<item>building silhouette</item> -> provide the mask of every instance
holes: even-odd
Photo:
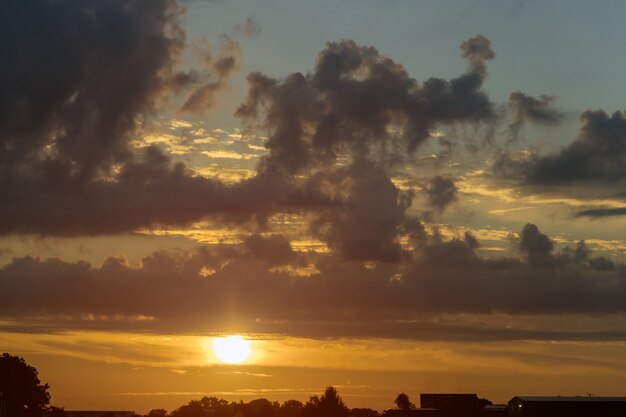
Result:
[[[78,411],[70,410],[72,411],[65,410],[67,417],[130,417],[136,415],[136,413],[132,411],[91,411],[93,410],[87,411]]]
[[[420,395],[420,408],[408,409],[391,409],[384,412],[382,417],[626,417],[626,397],[611,397],[575,396],[571,397],[557,396],[517,396],[512,398],[507,405],[493,405],[490,401],[480,398],[475,394],[427,393]]]
[[[509,417],[616,417],[622,417],[626,416],[626,397],[567,397],[555,396],[549,397],[527,396],[516,396],[509,401],[508,406],[508,413]]]

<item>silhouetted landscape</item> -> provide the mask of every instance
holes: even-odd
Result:
[[[499,0],[3,0],[0,6],[0,330],[2,417],[599,417],[626,416],[626,233],[626,106],[625,1]]]
[[[393,402],[396,407],[382,412],[368,408],[348,408],[334,387],[327,387],[322,396],[312,396],[306,403],[291,399],[282,403],[261,398],[246,402],[230,402],[221,398],[205,396],[198,400],[193,400],[169,412],[164,409],[153,409],[143,415],[130,411],[80,411],[68,410],[50,404],[49,385],[40,383],[37,370],[28,364],[21,358],[4,353],[0,359],[0,417],[150,417],[382,417],[514,417],[518,416],[549,417],[623,416],[626,411],[626,397],[515,397],[507,404],[495,405],[486,398],[480,398],[475,394],[430,393],[420,395],[420,408],[416,407],[406,393],[399,393]]]

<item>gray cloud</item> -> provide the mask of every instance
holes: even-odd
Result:
[[[194,86],[206,90],[192,92],[188,105],[198,110],[206,104],[213,87],[201,84],[208,71],[218,80],[218,90],[238,65],[239,43],[231,38],[224,38],[221,54],[202,55],[204,70],[181,72],[178,68],[179,58],[185,46],[185,34],[180,24],[183,11],[174,0],[69,1],[26,0],[7,6],[0,19],[5,41],[0,44],[0,52],[10,64],[0,70],[0,185],[0,233],[30,233],[59,235],[110,234],[158,225],[185,225],[210,213],[244,221],[267,212],[273,204],[266,197],[282,191],[262,181],[252,181],[241,186],[228,187],[216,180],[192,176],[183,164],[174,164],[154,147],[138,154],[129,144],[139,133],[140,125],[149,122],[161,104],[172,95]],[[288,201],[293,193],[287,190],[281,198]]]
[[[266,110],[264,123],[274,131],[267,144],[270,154],[262,165],[265,170],[284,170],[290,173],[301,172],[326,160],[333,160],[339,152],[349,152],[359,159],[377,159],[389,152],[404,150],[413,151],[430,136],[430,130],[442,123],[487,121],[495,117],[494,107],[481,88],[483,77],[472,71],[450,81],[434,78],[420,83],[410,77],[403,66],[380,54],[375,48],[359,46],[352,41],[331,42],[319,55],[315,71],[307,75],[295,73],[280,81],[255,72],[247,76],[250,87],[247,101],[237,110],[240,116],[253,119],[259,117],[261,109]],[[395,138],[386,129],[397,125],[401,133]],[[313,131],[309,134],[302,129],[305,124],[312,124]]]
[[[626,167],[623,163],[626,152],[626,123],[623,112],[616,112],[610,116],[602,110],[590,111],[582,112],[581,118],[582,124],[578,138],[569,145],[558,152],[550,155],[542,156],[534,155],[525,161],[521,162],[520,169],[525,172],[524,177],[527,183],[536,185],[567,184],[592,181],[599,182],[607,181],[612,182],[626,179]]]
[[[525,225],[521,233],[518,246],[520,251],[528,258],[529,262],[540,265],[548,262],[551,258],[554,245],[548,236],[540,232],[537,226],[529,223]]]
[[[438,211],[443,211],[452,203],[457,200],[458,189],[452,179],[435,176],[429,180],[426,186],[425,191],[428,201],[429,206]]]
[[[258,36],[261,31],[261,26],[254,15],[247,17],[244,23],[237,26],[236,31],[251,37]]]
[[[553,107],[557,97],[544,95],[537,98],[527,95],[520,91],[515,91],[509,95],[509,106],[517,123],[522,123],[527,122],[539,124],[557,124],[563,119],[564,115]]]
[[[589,209],[581,210],[576,213],[577,216],[582,217],[597,218],[601,218],[626,215],[626,208],[591,208]]]
[[[515,91],[509,95],[509,105],[514,121],[509,127],[513,140],[517,139],[521,127],[526,123],[545,125],[555,125],[563,121],[564,115],[553,106],[557,97],[544,95],[537,98],[528,95],[520,91]]]
[[[213,52],[212,45],[203,39],[196,41],[193,46],[194,52],[198,61],[205,67],[207,73],[196,75],[196,85],[188,95],[178,112],[182,114],[203,114],[212,109],[216,104],[217,95],[226,87],[227,83],[234,73],[240,68],[242,59],[241,46],[239,40],[232,36],[223,35],[220,44],[220,51],[218,55]],[[246,29],[249,25],[251,31],[255,28],[255,21],[247,20],[245,25]],[[236,32],[247,30],[237,27]],[[208,82],[202,82],[199,80],[207,78]]]
[[[106,170],[109,164],[127,160],[129,156],[127,145],[128,136],[136,127],[136,119],[154,110],[155,104],[175,78],[173,59],[184,47],[184,36],[179,26],[181,11],[173,0],[103,2],[90,0],[78,2],[66,1],[27,0],[6,5],[0,18],[5,40],[0,46],[3,61],[12,65],[5,65],[0,76],[0,137],[2,172],[4,178],[18,175],[31,164],[55,164],[77,178],[90,177],[100,169]]]
[[[559,153],[539,158],[535,163],[532,170],[528,176],[528,181],[535,183],[554,183],[590,180],[611,181],[626,178],[626,168],[622,162],[626,151],[626,124],[623,113],[617,112],[610,116],[603,111],[585,111],[581,116],[582,124],[579,138]]]
[[[222,35],[220,39],[220,51],[217,55],[213,50],[213,46],[205,39],[199,39],[194,42],[193,49],[197,59],[207,71],[203,73],[193,73],[196,85],[188,95],[178,112],[182,114],[203,114],[215,107],[218,94],[225,89],[230,78],[240,69],[242,60],[242,51],[238,36],[243,35],[250,37],[258,36],[261,30],[261,26],[254,16],[248,16],[243,24],[236,25],[232,35]],[[202,83],[203,78],[208,80]]]
[[[266,146],[270,153],[263,158],[258,170],[260,176],[291,182],[299,176],[308,176],[310,188],[324,190],[341,207],[328,211],[322,211],[311,227],[313,233],[349,259],[367,259],[399,261],[403,255],[398,243],[400,232],[413,233],[410,228],[419,224],[406,213],[414,195],[398,191],[390,179],[391,169],[412,156],[417,148],[428,139],[437,126],[459,122],[474,123],[491,123],[496,117],[494,106],[481,88],[485,76],[484,63],[493,56],[486,39],[480,36],[469,41],[464,53],[470,62],[470,71],[451,81],[433,78],[421,83],[411,78],[404,67],[381,54],[373,47],[360,46],[352,41],[331,42],[320,52],[314,71],[309,74],[294,73],[280,80],[258,73],[248,75],[249,91],[247,98],[236,113],[253,125],[258,125],[271,129]]]
[[[474,71],[484,75],[485,69],[486,61],[493,59],[496,56],[492,49],[490,40],[479,34],[463,42],[460,47],[463,57],[468,60]]]
[[[247,237],[244,241],[244,245],[252,256],[265,261],[270,265],[283,265],[288,263],[296,258],[296,254],[292,249],[289,241],[283,235],[271,235],[266,237],[256,234],[254,234]]]
[[[65,235],[110,234],[163,225],[184,225],[210,215],[226,221],[246,222],[252,219],[263,226],[271,214],[284,211],[313,212],[326,227],[318,234],[349,257],[398,259],[398,234],[416,221],[405,214],[412,195],[399,192],[390,181],[388,169],[401,161],[405,150],[414,151],[438,124],[488,122],[494,118],[493,104],[481,89],[484,73],[477,73],[474,67],[490,55],[481,48],[465,53],[471,63],[469,72],[450,81],[434,78],[420,83],[410,77],[404,68],[371,47],[361,47],[350,41],[330,43],[320,54],[312,74],[294,73],[279,81],[255,72],[248,77],[251,91],[237,113],[252,123],[262,124],[272,132],[266,146],[269,152],[258,167],[259,176],[233,186],[191,175],[183,164],[174,164],[154,147],[139,155],[129,146],[141,121],[148,121],[164,98],[194,86],[182,110],[197,112],[210,107],[215,94],[239,65],[240,46],[234,38],[224,37],[221,52],[215,55],[205,44],[196,49],[205,70],[181,72],[177,67],[186,39],[180,22],[183,11],[173,0],[91,1],[82,2],[31,0],[8,6],[2,27],[12,32],[11,43],[0,44],[0,52],[16,65],[6,67],[0,77],[4,87],[0,96],[0,141],[3,151],[0,160],[0,183],[4,202],[0,207],[0,233],[31,233]],[[346,234],[354,229],[351,213],[360,218],[371,215],[375,221],[362,228],[370,241],[360,256]],[[361,184],[371,184],[380,194],[379,198],[365,196]],[[257,33],[258,26],[252,17],[238,31]],[[323,211],[329,206],[343,206],[336,218]],[[352,195],[342,195],[341,187],[349,182]],[[337,164],[339,155],[349,161],[347,169]],[[400,128],[400,135],[390,134],[389,128]],[[28,43],[36,35],[42,42]]]
[[[310,230],[313,235],[322,239],[347,259],[356,260],[380,260],[390,262],[400,261],[403,255],[398,239],[399,234],[403,231],[410,219],[406,212],[412,201],[412,194],[400,192],[382,169],[364,163],[351,167],[343,178],[347,188],[346,196],[341,205],[322,211],[321,215],[311,223]]]
[[[626,266],[592,256],[583,241],[573,248],[555,253],[546,237],[533,225],[526,225],[519,243],[527,255],[523,259],[509,258],[483,259],[473,253],[477,242],[471,236],[446,242],[434,239],[418,248],[414,258],[401,264],[348,262],[333,254],[295,254],[289,251],[288,244],[281,236],[250,238],[240,246],[202,248],[189,252],[157,252],[144,258],[139,267],[130,267],[123,258],[109,258],[98,268],[83,262],[72,263],[54,259],[19,258],[0,269],[0,316],[39,326],[53,326],[147,330],[223,331],[227,323],[237,323],[239,331],[268,332],[314,337],[346,336],[423,337],[456,337],[445,333],[465,326],[451,323],[438,325],[424,318],[443,313],[573,314],[586,313],[622,313],[626,311]],[[461,330],[462,338],[481,337],[504,338],[547,336],[541,331],[509,331],[497,328],[480,330],[470,327]],[[285,262],[294,267],[314,262],[318,270],[305,279],[285,271],[267,268]],[[583,332],[555,333],[557,338],[584,336]],[[550,257],[551,262],[536,262],[536,256]],[[132,317],[154,317],[150,320],[139,320]],[[603,337],[624,337],[606,333]],[[64,322],[62,317],[71,317],[72,321]]]
[[[3,203],[0,207],[2,232],[27,231],[44,232],[63,229],[74,224],[74,214],[90,218],[89,223],[98,224],[99,207],[93,204],[107,202],[108,198],[128,191],[100,179],[112,175],[113,167],[127,164],[125,172],[137,170],[128,142],[135,133],[138,123],[151,115],[164,96],[186,84],[188,76],[176,71],[176,60],[184,47],[185,37],[179,23],[182,11],[173,0],[91,1],[66,1],[29,0],[6,5],[0,19],[5,41],[0,44],[0,51],[6,64],[0,73],[0,180]]]

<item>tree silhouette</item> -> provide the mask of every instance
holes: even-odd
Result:
[[[192,400],[188,404],[184,405],[173,411],[172,410],[171,417],[205,417],[205,409],[200,401]]]
[[[6,415],[10,417],[41,417],[48,408],[50,400],[49,388],[48,384],[41,385],[37,370],[33,367],[27,364],[24,359],[4,352],[0,358],[0,392],[4,394]]]
[[[400,410],[407,410],[416,409],[415,405],[411,402],[408,395],[404,393],[399,393],[394,402]]]
[[[297,400],[288,400],[284,402],[280,408],[280,413],[286,417],[299,417],[303,411],[304,407],[303,403]]]
[[[240,410],[245,417],[273,417],[275,414],[275,404],[264,398],[260,398],[251,401],[243,405]]]
[[[491,401],[486,398],[479,398],[478,401],[478,407],[482,409],[483,408],[486,406],[491,405],[493,405],[492,401]]]
[[[164,409],[153,409],[149,411],[144,417],[166,417],[167,415],[167,411]]]
[[[229,405],[228,401],[226,400],[215,397],[209,397],[205,396],[199,401],[202,406],[209,409],[218,409],[228,407]]]
[[[48,417],[67,417],[67,414],[64,408],[62,407],[49,406],[46,410],[45,412],[45,416]]]
[[[380,417],[380,415],[378,411],[368,408],[352,408],[350,411],[350,417]]]
[[[349,411],[343,401],[339,396],[336,389],[332,386],[326,388],[324,395],[321,398],[317,396],[312,396],[305,406],[303,413],[303,417],[349,417]]]

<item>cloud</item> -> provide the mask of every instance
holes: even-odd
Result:
[[[110,42],[108,34],[114,31],[123,47],[118,58],[104,46],[79,49],[73,66],[53,71],[47,77],[69,78],[66,99],[56,104],[60,115],[49,128],[23,134],[34,141],[31,151],[23,152],[11,143],[4,147],[17,150],[3,154],[0,182],[7,203],[0,206],[0,233],[28,233],[71,236],[118,233],[164,226],[183,226],[210,216],[216,221],[244,223],[252,221],[262,228],[267,227],[267,220],[272,214],[296,212],[308,215],[311,232],[347,259],[399,261],[406,255],[398,244],[402,235],[418,236],[424,227],[407,211],[413,200],[412,192],[398,190],[391,180],[394,169],[406,162],[439,125],[492,123],[496,117],[494,106],[482,89],[485,72],[475,69],[491,57],[484,38],[471,41],[463,52],[470,62],[469,72],[451,80],[431,78],[421,83],[410,77],[405,68],[372,48],[347,41],[329,43],[319,54],[314,71],[308,74],[294,73],[278,80],[259,73],[250,73],[248,95],[237,114],[253,127],[264,126],[270,133],[265,145],[267,153],[260,158],[256,176],[228,185],[219,180],[196,176],[183,163],[174,163],[152,145],[140,149],[129,146],[138,130],[137,120],[149,120],[159,98],[195,85],[208,91],[193,90],[186,103],[191,110],[210,106],[212,82],[226,80],[238,66],[239,44],[234,38],[223,38],[222,52],[215,56],[205,42],[196,43],[199,59],[215,79],[207,84],[197,84],[202,77],[195,71],[179,72],[176,66],[186,41],[179,23],[182,11],[173,2],[162,0],[147,4],[137,0],[127,7],[115,1],[106,4],[95,1],[92,9],[63,2],[54,3],[62,13],[65,7],[90,16],[72,30],[89,34],[95,19],[113,11],[134,30],[122,31],[97,26],[97,35]],[[96,134],[98,119],[110,111],[107,121],[127,121],[117,135]],[[28,114],[11,114],[21,110],[16,94],[10,110],[3,110],[2,117],[9,117],[23,129],[32,129]],[[115,69],[101,64],[95,74],[75,74],[76,69],[88,65],[93,56],[116,64]],[[107,91],[116,91],[128,72],[136,84],[124,89],[114,103],[106,97]],[[84,36],[63,37],[70,26],[57,29],[61,38],[71,44]],[[13,74],[12,84],[19,84],[31,68]],[[144,44],[152,36],[161,41],[154,50]],[[98,163],[82,156],[97,149]],[[95,117],[83,117],[82,109],[92,107]],[[136,57],[148,53],[156,56],[137,63]],[[3,141],[12,140],[16,135],[1,131]],[[65,138],[64,133],[79,128],[80,134]],[[54,106],[41,113],[56,115]],[[84,96],[90,90],[105,96]],[[212,157],[229,155],[207,151]],[[50,36],[52,46],[60,40]],[[63,113],[76,105],[76,112]]]
[[[469,41],[463,50],[470,63],[469,72],[451,80],[431,78],[421,83],[411,78],[404,67],[370,47],[358,45],[352,41],[331,42],[319,53],[314,71],[308,74],[294,73],[282,79],[276,79],[260,73],[252,73],[248,76],[249,90],[247,99],[236,112],[253,126],[264,126],[271,131],[265,146],[268,150],[258,167],[259,176],[289,184],[302,177],[307,178],[307,189],[322,190],[334,203],[332,210],[322,210],[310,228],[312,233],[348,259],[372,259],[398,262],[403,255],[398,242],[401,233],[413,233],[412,228],[420,228],[419,221],[408,214],[407,210],[413,199],[412,192],[399,192],[390,179],[392,170],[413,156],[418,147],[428,140],[437,126],[458,123],[492,123],[496,118],[495,107],[481,88],[486,72],[483,64],[493,56],[485,37],[477,37]]]
[[[261,27],[254,16],[248,16],[243,24],[236,25],[231,35],[222,35],[220,39],[220,53],[215,55],[211,44],[204,38],[196,40],[192,46],[197,60],[202,64],[206,71],[205,73],[193,73],[196,84],[178,111],[179,114],[203,114],[215,107],[218,94],[225,89],[230,78],[240,69],[242,62],[242,50],[238,37],[242,35],[253,37],[260,35]],[[204,78],[209,81],[203,82]]]
[[[576,215],[580,217],[601,218],[626,215],[626,208],[593,208],[577,211]]]
[[[557,155],[540,160],[531,179],[542,180],[544,176],[560,166],[565,171],[555,177],[554,181],[584,180],[588,179],[595,180],[617,180],[626,178],[626,169],[621,162],[626,152],[626,123],[623,112],[616,112],[610,115],[601,110],[584,112],[581,116],[582,125],[579,138]]]
[[[521,127],[526,123],[545,125],[555,125],[563,121],[564,115],[553,107],[557,97],[544,95],[537,98],[527,95],[520,91],[515,91],[510,94],[509,99],[509,106],[514,120],[509,129],[514,140],[517,139]]]
[[[557,124],[563,119],[564,115],[553,107],[557,97],[544,95],[537,98],[527,95],[520,91],[515,91],[509,95],[509,106],[517,123],[522,123],[527,122],[539,124]]]
[[[322,211],[321,215],[311,223],[310,230],[313,235],[328,243],[331,247],[347,259],[356,260],[380,260],[388,262],[395,262],[401,260],[403,253],[397,237],[410,224],[407,212],[412,200],[412,193],[404,193],[397,189],[382,169],[364,163],[352,167],[341,176],[347,189],[345,199],[339,204]]]
[[[236,31],[251,37],[254,37],[259,35],[261,31],[261,26],[254,15],[252,15],[247,17],[244,23],[236,27]]]
[[[384,262],[346,262],[336,254],[294,254],[282,236],[252,236],[241,245],[197,249],[189,252],[156,252],[144,258],[139,266],[130,266],[121,258],[108,258],[99,268],[83,262],[70,263],[57,259],[18,258],[0,269],[0,314],[6,321],[17,320],[32,329],[124,329],[128,330],[225,332],[232,331],[269,333],[314,337],[345,337],[354,336],[455,338],[447,332],[467,332],[464,337],[491,338],[544,337],[548,334],[537,330],[511,331],[501,328],[484,329],[456,327],[451,323],[430,322],[428,318],[443,314],[545,314],[624,313],[626,308],[626,266],[593,255],[583,242],[556,253],[549,238],[530,223],[522,231],[519,243],[524,258],[480,258],[474,252],[477,242],[473,236],[445,241],[435,236],[415,250],[415,256],[400,264]],[[278,264],[297,265],[305,260],[316,264],[317,271],[305,278],[271,267]],[[560,337],[575,337],[565,332]],[[210,269],[212,274],[201,273]]]
[[[467,59],[474,71],[482,75],[485,75],[485,69],[486,61],[493,59],[496,56],[492,49],[490,40],[479,34],[463,42],[460,47],[463,57]]]
[[[379,160],[389,155],[391,164],[403,150],[413,151],[430,136],[430,132],[439,124],[488,121],[495,117],[494,106],[481,89],[483,77],[472,71],[450,81],[434,78],[420,83],[410,77],[403,66],[380,54],[375,48],[362,46],[348,40],[328,43],[318,56],[316,68],[312,74],[294,73],[279,81],[259,73],[252,73],[248,76],[249,92],[247,100],[237,111],[240,116],[249,119],[258,119],[264,109],[264,122],[273,132],[266,145],[270,152],[262,168],[266,171],[280,171],[292,174],[305,171],[312,166],[336,159],[337,152],[347,152],[357,159]],[[393,135],[387,130],[395,126],[400,134]],[[306,124],[312,126],[310,132],[303,129]]]
[[[295,252],[292,249],[289,241],[283,235],[271,235],[266,237],[256,234],[254,234],[247,237],[244,241],[244,245],[252,256],[265,261],[270,265],[283,265],[288,263],[293,260],[296,256]]]
[[[199,177],[188,177],[183,164],[170,166],[170,160],[154,147],[147,147],[143,159],[123,165],[116,182],[94,181],[81,188],[78,181],[55,171],[53,166],[43,171],[35,178],[27,177],[5,189],[13,196],[12,204],[3,205],[1,209],[0,232],[5,233],[35,233],[55,235],[72,235],[111,234],[151,226],[155,224],[186,224],[197,218],[199,214],[207,210],[227,211],[229,207],[227,191],[220,182]],[[188,197],[192,192],[198,197],[194,201]],[[213,200],[216,195],[223,196],[220,202]],[[169,203],[163,200],[164,193],[168,195]]]
[[[454,181],[448,178],[444,178],[440,176],[435,176],[429,180],[425,188],[425,192],[427,197],[429,206],[438,211],[444,211],[448,206],[450,204],[457,200],[458,189],[454,183]]]
[[[537,226],[529,223],[524,226],[521,233],[518,246],[520,251],[528,258],[529,262],[536,264],[542,264],[546,262],[551,258],[554,245],[547,235],[540,233]]]
[[[89,177],[113,163],[126,161],[129,157],[127,139],[136,126],[136,120],[153,111],[161,96],[174,85],[180,76],[175,70],[175,59],[184,46],[184,37],[179,24],[182,11],[173,0],[129,1],[116,0],[104,2],[89,0],[78,2],[66,1],[27,0],[5,6],[0,23],[10,38],[0,46],[3,61],[12,63],[2,71],[2,90],[0,94],[0,159],[3,183],[22,173],[29,166],[61,170],[75,177]]]
[[[0,19],[3,28],[11,33],[10,41],[0,44],[0,52],[10,64],[1,74],[0,109],[0,198],[7,203],[0,206],[0,234],[29,233],[59,235],[113,234],[158,225],[185,225],[210,213],[223,213],[248,219],[254,215],[237,196],[263,195],[264,190],[244,191],[237,187],[229,188],[217,180],[195,176],[182,164],[175,164],[154,147],[135,149],[136,139],[166,99],[198,83],[201,74],[194,71],[181,72],[178,66],[185,44],[185,33],[180,24],[184,13],[174,0],[49,1],[45,0],[26,0],[8,6]],[[238,53],[238,42],[225,38],[222,55],[206,57],[211,71],[222,81],[239,65],[231,58]],[[264,211],[261,197],[257,202],[258,211]]]
[[[0,208],[2,233],[25,232],[70,234],[100,232],[113,233],[135,223],[137,214],[116,209],[128,208],[133,204],[120,198],[135,199],[129,193],[143,181],[155,181],[146,177],[148,171],[165,166],[154,153],[143,162],[135,161],[130,143],[141,122],[151,116],[165,97],[187,83],[187,74],[177,71],[177,60],[184,47],[185,37],[180,22],[183,10],[173,0],[87,1],[78,2],[66,1],[27,0],[6,6],[0,24],[10,35],[10,41],[3,42],[0,51],[6,62],[11,62],[2,73],[0,97],[0,180],[3,201],[10,201]],[[172,176],[180,166],[160,170],[161,178]],[[107,214],[106,208],[111,206],[121,224],[111,225],[113,217]],[[118,183],[109,181],[117,170],[123,173]],[[216,184],[207,181],[205,185],[210,188]],[[102,221],[113,228],[98,225]]]
[[[581,118],[581,126],[577,140],[555,153],[542,156],[534,152],[528,154],[523,158],[514,158],[508,153],[502,153],[497,157],[494,166],[495,171],[502,175],[515,177],[534,187],[588,183],[605,184],[606,182],[615,183],[626,179],[626,166],[622,163],[626,153],[626,121],[622,112],[615,112],[611,116],[602,110],[589,110],[582,113]]]
[[[239,41],[233,37],[223,35],[221,42],[221,52],[217,55],[213,54],[211,45],[204,39],[196,41],[194,45],[194,51],[198,60],[206,68],[207,72],[201,78],[209,78],[209,81],[203,83],[198,80],[197,85],[189,94],[177,113],[184,114],[202,114],[215,107],[217,94],[225,88],[227,82],[240,67],[241,63],[241,47]]]

